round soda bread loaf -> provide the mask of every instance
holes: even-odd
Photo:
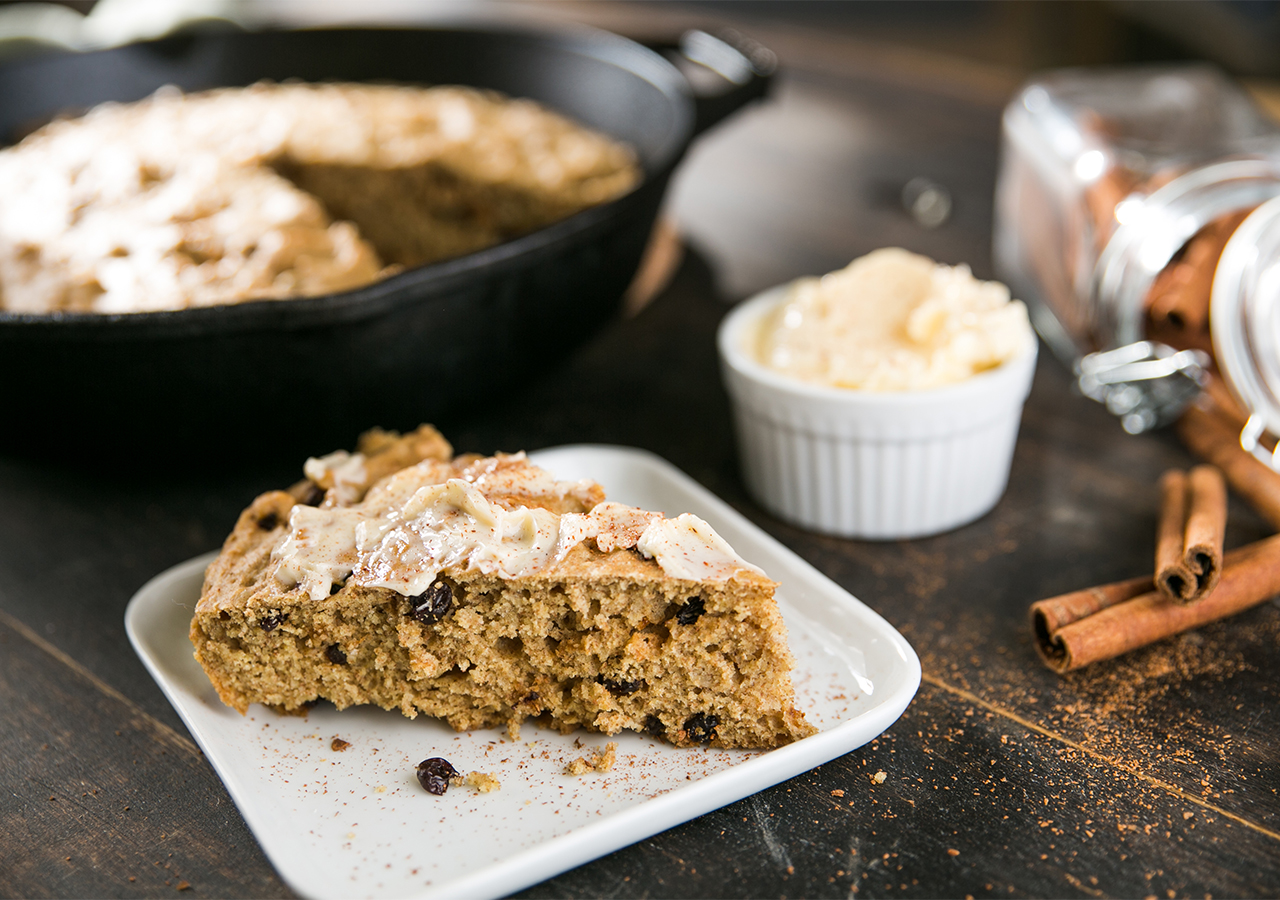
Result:
[[[525,233],[627,192],[640,178],[631,150],[533,103],[466,88],[344,84],[262,83],[188,95],[170,87],[134,104],[102,104],[80,118],[55,121],[0,154],[0,308],[18,312],[137,312],[325,294],[351,289],[403,268],[461,255]]]

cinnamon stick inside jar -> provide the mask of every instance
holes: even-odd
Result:
[[[1212,354],[1213,349],[1209,331],[1209,312],[1213,281],[1220,258],[1229,239],[1254,209],[1250,208],[1221,216],[1208,223],[1189,240],[1157,276],[1146,296],[1147,336],[1179,349],[1196,348]]]
[[[1193,404],[1183,413],[1176,426],[1178,436],[1192,453],[1221,470],[1230,486],[1246,500],[1254,510],[1280,531],[1280,475],[1241,447],[1239,429],[1222,418],[1197,404]]]
[[[1162,504],[1157,536],[1155,564],[1155,586],[1169,599],[1178,603],[1197,602],[1214,589],[1220,577],[1227,508],[1226,487],[1221,472],[1213,466],[1196,466],[1189,474],[1176,470],[1167,471],[1161,478]]]
[[[1228,552],[1224,558],[1221,578],[1216,588],[1199,602],[1188,604],[1174,603],[1157,590],[1151,590],[1134,597],[1118,602],[1075,620],[1056,625],[1047,610],[1064,598],[1054,598],[1034,604],[1031,609],[1037,648],[1045,664],[1059,673],[1071,671],[1091,663],[1112,658],[1162,639],[1237,613],[1263,602],[1280,592],[1280,535]],[[1122,594],[1120,586],[1135,583],[1135,579],[1094,589],[1105,593]]]
[[[1134,192],[1139,190],[1148,191],[1143,174],[1117,165],[1111,167],[1095,182],[1084,190],[1084,202],[1092,221],[1097,249],[1100,253],[1117,225],[1115,214],[1116,206]]]
[[[1247,424],[1248,415],[1236,401],[1219,375],[1209,373],[1203,389],[1201,404],[1204,409],[1221,419],[1226,424],[1234,428],[1238,434]]]

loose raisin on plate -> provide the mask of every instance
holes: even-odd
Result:
[[[457,777],[460,773],[445,759],[437,757],[424,760],[418,764],[416,771],[417,777],[423,788],[429,793],[436,795],[442,795],[447,791],[450,777]]]
[[[677,622],[681,625],[692,625],[705,613],[705,604],[703,599],[699,597],[692,597],[687,600],[679,609],[676,616]]]
[[[282,612],[276,612],[260,618],[258,622],[260,628],[265,632],[270,632],[274,630],[287,619],[287,614]]]
[[[424,593],[409,598],[410,606],[409,616],[424,624],[431,624],[440,620],[452,610],[454,598],[452,589],[449,584],[441,580],[437,580]]]
[[[688,718],[684,724],[683,729],[690,740],[702,743],[709,744],[715,735],[715,730],[720,721],[718,715],[698,712]]]
[[[634,693],[642,688],[646,684],[642,679],[628,680],[610,680],[601,675],[596,678],[597,683],[603,686],[612,694],[616,696],[627,696]]]
[[[338,643],[328,645],[326,649],[326,656],[330,662],[336,665],[345,665],[347,662],[347,656]]]

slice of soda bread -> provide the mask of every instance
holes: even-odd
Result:
[[[426,426],[404,437],[380,431],[364,436],[356,454],[337,453],[307,462],[307,482],[260,496],[243,513],[211,568],[190,629],[196,655],[225,703],[243,712],[254,702],[293,712],[323,698],[340,707],[364,703],[444,718],[459,731],[505,723],[514,735],[523,719],[537,717],[562,730],[583,727],[613,734],[630,727],[682,746],[774,747],[814,732],[794,703],[786,630],[773,595],[775,583],[737,555],[704,521],[688,515],[673,518],[605,501],[602,489],[592,482],[560,482],[519,455],[456,457],[436,431]]]

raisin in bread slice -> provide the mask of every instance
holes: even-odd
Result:
[[[323,698],[340,708],[365,703],[443,718],[459,731],[505,724],[514,735],[525,718],[538,717],[559,729],[641,730],[683,746],[774,747],[814,732],[794,703],[786,630],[774,599],[774,582],[738,557],[706,523],[689,515],[674,518],[610,502],[593,482],[560,482],[519,455],[449,459],[448,445],[431,429],[402,438],[382,433],[363,439],[363,451],[308,461],[308,481],[290,491],[264,493],[244,512],[209,571],[190,631],[196,654],[224,702],[243,712],[254,701],[291,712]]]

